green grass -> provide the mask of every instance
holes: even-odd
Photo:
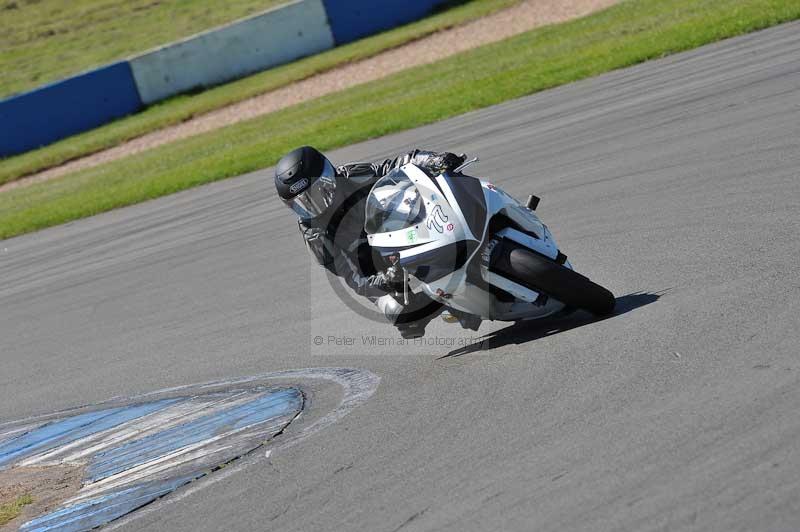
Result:
[[[514,4],[521,0],[469,0],[456,7],[414,23],[344,46],[248,77],[198,94],[178,96],[148,108],[144,111],[82,134],[71,137],[43,148],[0,161],[0,184],[61,164],[67,161],[115,146],[125,141],[159,129],[185,121],[193,117],[269,91],[346,63],[362,59],[441,30],[473,20]]]
[[[34,502],[33,498],[30,495],[26,494],[19,497],[15,500],[6,504],[0,505],[0,526],[2,526],[19,516],[24,506]]]
[[[559,85],[800,17],[800,3],[777,0],[628,0],[607,10],[579,20],[540,29],[441,61],[213,132],[170,144],[144,153],[48,182],[0,194],[0,238],[35,230],[271,165],[287,150],[306,143],[328,149],[432,122]],[[264,182],[264,194],[273,194],[270,183]]]
[[[0,73],[0,98],[60,79],[95,66],[110,62],[266,9],[286,2],[286,0],[228,0],[224,3],[208,0],[0,0]]]

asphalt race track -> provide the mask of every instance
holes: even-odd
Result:
[[[376,159],[415,146],[462,151],[482,156],[470,173],[485,176],[521,199],[531,192],[543,197],[539,211],[576,268],[618,295],[618,315],[597,322],[580,313],[558,322],[511,329],[500,323],[482,325],[483,342],[470,346],[470,333],[438,320],[429,327],[427,345],[368,345],[398,338],[390,327],[359,317],[336,298],[319,270],[311,267],[290,213],[275,199],[270,169],[0,243],[2,366],[0,370],[0,420],[5,421],[164,388],[296,368],[347,367],[366,369],[382,378],[375,395],[344,418],[296,444],[218,478],[202,480],[113,525],[126,530],[294,530],[298,531],[495,530],[733,530],[786,531],[800,528],[800,109],[800,24],[789,24],[522,99],[430,126],[333,152],[334,160]]]

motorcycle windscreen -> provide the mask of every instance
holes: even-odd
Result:
[[[412,227],[420,223],[426,216],[424,202],[419,190],[404,171],[396,169],[377,181],[373,187],[368,198],[365,210],[365,228],[368,234],[375,234],[392,232]]]

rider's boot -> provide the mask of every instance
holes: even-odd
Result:
[[[482,321],[482,320],[479,316],[458,311],[451,309],[443,311],[442,318],[446,323],[461,323],[462,328],[477,331]]]
[[[444,322],[449,323],[459,323],[459,317],[447,310],[446,310],[442,312],[441,317]]]

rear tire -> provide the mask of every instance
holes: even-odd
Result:
[[[521,248],[511,249],[507,257],[507,266],[513,276],[527,286],[542,292],[568,306],[580,308],[598,316],[606,316],[613,312],[615,304],[615,297],[610,291],[578,273],[540,254]]]

